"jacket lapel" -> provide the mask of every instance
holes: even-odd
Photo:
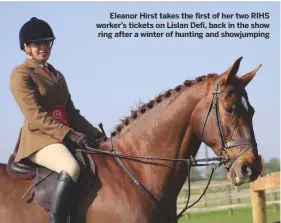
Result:
[[[34,72],[41,76],[42,77],[55,84],[60,88],[65,91],[66,90],[62,84],[60,84],[56,70],[51,66],[50,72],[51,71],[55,76],[55,80],[52,75],[53,74],[50,74],[44,70],[41,66],[34,61],[30,59],[27,59],[26,62],[27,66],[34,70]]]
[[[68,91],[66,87],[66,84],[64,78],[62,78],[58,71],[50,64],[48,64],[48,66],[51,72],[55,75],[56,81],[57,84],[63,89],[67,91]]]

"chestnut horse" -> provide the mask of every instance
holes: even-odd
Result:
[[[237,74],[242,57],[235,61],[233,65],[220,75],[214,74],[199,77],[191,81],[186,81],[181,85],[167,91],[148,103],[143,105],[133,112],[131,116],[125,118],[112,134],[110,139],[101,144],[101,150],[113,145],[115,150],[125,155],[140,157],[151,157],[181,159],[187,159],[191,156],[195,157],[202,142],[208,145],[218,157],[223,157],[228,173],[228,178],[231,183],[236,186],[256,180],[261,172],[261,162],[259,158],[252,123],[254,109],[250,104],[245,88],[254,77],[260,66],[239,78]],[[156,205],[152,199],[132,181],[113,156],[99,154],[91,154],[96,163],[98,175],[97,179],[89,194],[81,199],[81,206],[79,202],[77,207],[84,208],[84,217],[78,216],[77,222],[98,223],[162,223],[169,222],[176,216],[177,208],[177,197],[187,177],[187,163],[167,160],[153,160],[147,161],[132,159],[121,159],[128,169],[159,202],[160,206]],[[20,198],[31,183],[27,180],[15,180],[8,176],[5,164],[0,164],[0,218],[3,223],[48,223],[48,216],[33,202],[28,204]]]

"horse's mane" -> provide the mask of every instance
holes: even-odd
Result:
[[[121,119],[120,120],[121,123],[115,126],[115,130],[111,132],[111,137],[117,136],[121,132],[123,128],[129,125],[147,111],[153,108],[155,105],[160,103],[174,94],[179,92],[185,88],[195,84],[199,82],[201,82],[207,78],[208,78],[216,76],[218,75],[214,73],[210,73],[210,74],[197,77],[195,80],[186,80],[182,83],[184,84],[179,85],[174,88],[167,90],[163,93],[157,96],[152,100],[151,100],[147,103],[140,103],[135,110],[131,110],[131,116],[126,116]]]

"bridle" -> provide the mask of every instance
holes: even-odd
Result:
[[[116,151],[113,145],[112,139],[111,137],[111,142],[112,148],[108,151],[93,148],[87,145],[79,149],[76,149],[76,153],[80,153],[83,152],[89,154],[102,154],[106,155],[113,156],[122,168],[131,179],[152,201],[156,208],[165,209],[162,204],[162,202],[155,197],[134,175],[125,165],[120,158],[124,158],[129,159],[134,161],[147,160],[157,160],[179,162],[186,162],[188,169],[188,176],[187,180],[188,184],[188,196],[185,208],[175,217],[168,222],[171,223],[177,222],[178,219],[183,216],[184,212],[189,208],[195,205],[204,195],[208,188],[212,178],[215,169],[224,164],[230,162],[229,166],[225,168],[229,170],[234,163],[241,155],[254,146],[256,146],[256,142],[255,139],[247,139],[235,140],[227,142],[226,141],[223,134],[222,127],[220,119],[219,112],[218,100],[217,95],[222,93],[229,92],[234,92],[236,89],[218,90],[218,78],[215,83],[212,100],[209,106],[203,126],[201,134],[201,141],[203,141],[203,136],[205,127],[209,116],[213,107],[215,113],[216,121],[216,125],[218,130],[221,143],[221,147],[220,149],[221,155],[217,157],[205,159],[195,159],[191,156],[190,158],[186,159],[174,159],[168,158],[150,157],[136,156],[124,155],[121,153]],[[193,166],[211,166],[211,172],[210,177],[206,186],[204,190],[200,196],[193,204],[189,205],[190,196],[191,168]],[[250,146],[244,149],[236,156],[232,158],[229,158],[227,150],[230,148],[244,145]],[[106,135],[101,122],[100,122],[99,126],[104,134]],[[208,162],[210,161],[218,161],[218,163],[199,163],[202,162]]]
[[[255,139],[243,139],[230,141],[226,142],[223,132],[219,113],[219,108],[217,95],[222,93],[229,92],[235,92],[235,89],[233,88],[225,90],[218,90],[218,79],[216,79],[215,84],[214,90],[212,94],[213,95],[212,100],[209,106],[208,110],[203,126],[201,134],[201,139],[203,142],[203,137],[204,131],[207,121],[212,109],[214,106],[214,110],[216,119],[216,124],[218,131],[221,144],[220,151],[220,156],[224,158],[224,162],[226,163],[226,162],[230,161],[229,165],[225,168],[229,171],[231,167],[238,158],[244,153],[251,148],[257,146]],[[234,147],[238,146],[242,146],[244,145],[248,145],[248,147],[244,148],[239,154],[232,158],[229,158],[228,151],[228,149]]]

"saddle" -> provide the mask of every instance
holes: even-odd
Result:
[[[27,203],[31,203],[33,201],[38,204],[40,208],[46,212],[50,212],[50,207],[52,194],[55,189],[57,182],[59,174],[45,167],[38,165],[34,163],[28,159],[24,159],[19,162],[14,162],[16,151],[9,157],[7,168],[7,172],[13,179],[22,180],[32,180],[32,184],[30,186],[23,195],[22,198],[23,199],[31,192],[31,197],[27,201]],[[94,179],[96,176],[96,166],[93,160],[89,154],[81,153],[75,153],[71,150],[72,153],[78,162],[80,166],[80,175],[77,187],[79,192],[86,194],[89,190],[95,180]]]

